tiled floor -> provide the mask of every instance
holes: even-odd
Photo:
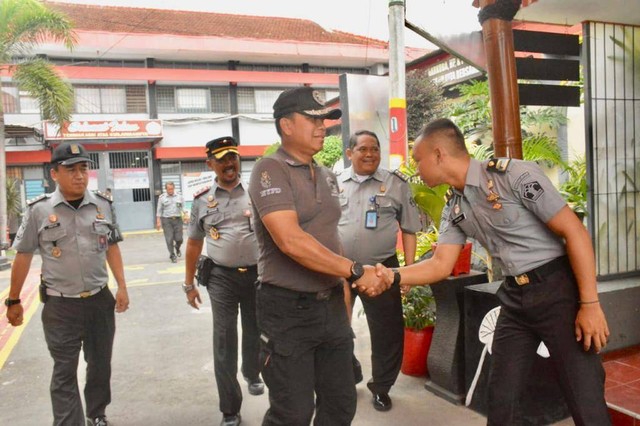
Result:
[[[608,354],[603,355],[604,366],[607,374],[605,385],[605,397],[610,409],[614,426],[640,426],[640,346],[636,346]]]

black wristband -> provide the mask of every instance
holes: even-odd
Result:
[[[16,305],[21,303],[21,300],[19,299],[11,299],[7,298],[4,303],[5,305],[5,306],[9,307],[13,305]]]
[[[399,268],[393,268],[391,269],[394,274],[392,285],[399,285],[401,281],[401,275],[398,269]]]

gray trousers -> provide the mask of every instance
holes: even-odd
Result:
[[[174,251],[174,245],[176,250],[179,250],[182,244],[183,240],[183,225],[181,217],[161,217],[161,223],[167,247],[171,257],[175,254]]]
[[[84,393],[87,417],[92,419],[104,415],[106,407],[111,401],[110,383],[112,350],[115,331],[115,319],[114,315],[115,299],[106,286],[100,293],[88,298],[49,297],[42,311],[42,320],[46,343],[54,362],[50,390],[54,419],[53,426],[85,426],[85,419],[77,381],[77,370],[80,351],[82,347],[87,365]]]

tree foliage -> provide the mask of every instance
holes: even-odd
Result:
[[[422,69],[418,70],[413,70],[407,73],[406,78],[407,121],[408,131],[409,138],[415,137],[423,126],[428,122],[438,117],[441,112],[441,105],[443,105],[442,89],[429,78],[426,70]]]

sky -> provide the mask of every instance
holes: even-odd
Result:
[[[310,0],[47,0],[75,3],[135,7],[141,7],[205,11],[223,13],[262,16],[274,16],[309,19],[319,24],[326,29],[333,29],[387,41],[389,36],[388,25],[389,0],[322,0],[316,3]],[[472,6],[472,0],[405,0],[406,8],[406,20],[419,26],[433,35],[440,35],[462,33],[480,29],[477,17],[478,10]],[[427,41],[407,29],[405,33],[405,46],[428,48],[433,47]]]

